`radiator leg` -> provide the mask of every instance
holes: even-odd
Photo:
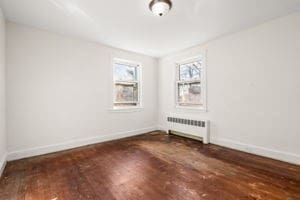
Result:
[[[203,137],[203,143],[205,144],[209,144],[208,138],[207,137]]]

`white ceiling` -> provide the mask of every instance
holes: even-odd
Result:
[[[149,0],[0,0],[0,5],[4,12],[6,18],[11,21],[77,37],[99,42],[116,47],[157,57],[165,55],[175,51],[199,44],[223,35],[241,30],[290,13],[300,10],[300,0],[172,0],[173,7],[170,13],[164,17],[159,17],[152,15],[148,8]]]

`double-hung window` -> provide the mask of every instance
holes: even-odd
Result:
[[[202,110],[206,110],[206,94],[205,75],[204,60],[202,56],[195,58],[186,60],[183,62],[177,64],[177,69],[176,92],[176,101],[177,107],[182,108],[193,108]]]
[[[114,79],[114,100],[113,105],[114,109],[133,108],[140,107],[141,105],[141,101],[140,96],[141,98],[140,90],[141,86],[140,81],[140,74],[141,68],[140,64],[119,59],[114,59],[113,67]]]

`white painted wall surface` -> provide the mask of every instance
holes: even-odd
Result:
[[[120,50],[99,44],[80,40],[12,23],[7,23],[7,124],[9,160],[58,150],[77,146],[149,131],[155,129],[157,125],[157,59],[150,57]],[[136,61],[142,64],[142,79],[143,91],[142,95],[143,109],[136,112],[111,112],[112,104],[112,61],[113,57]]]
[[[43,31],[12,23],[7,23],[7,87],[7,125],[9,160],[58,150],[149,131],[156,128],[158,115],[159,124],[164,130],[166,116],[172,113],[210,120],[212,142],[237,149],[300,164],[300,127],[298,123],[300,108],[300,66],[300,14],[298,13],[266,23],[251,29],[221,38],[200,46],[195,47],[161,58],[157,69],[157,59],[101,45]],[[174,89],[175,62],[197,55],[203,51],[207,52],[207,81],[208,113],[203,113],[190,110],[175,110]],[[137,112],[114,112],[110,111],[112,96],[112,71],[111,61],[113,57],[136,61],[143,63],[143,109]]]
[[[189,117],[195,116],[199,118],[211,120],[211,130],[212,142],[234,148],[291,162],[300,164],[300,128],[299,124],[300,114],[300,13],[296,13],[229,36],[223,37],[200,46],[194,47],[159,59],[159,125],[164,130],[166,126],[166,116],[172,113],[183,113]],[[204,113],[188,110],[181,110],[175,109],[174,92],[174,86],[175,62],[197,55],[203,51],[207,51],[207,82],[208,112]]]
[[[0,9],[0,177],[6,160],[6,142],[7,144],[5,125],[5,21],[1,8]]]

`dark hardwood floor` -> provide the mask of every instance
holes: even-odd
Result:
[[[158,132],[148,134],[120,140],[93,145],[47,155],[9,162],[0,181],[0,199],[29,200],[74,200],[101,199],[105,200],[116,199],[127,200],[132,199],[144,200],[148,199],[159,200],[175,199],[182,200],[202,199],[215,200],[249,200],[300,200],[300,166],[290,164],[240,152],[214,145],[204,145],[200,142]]]

